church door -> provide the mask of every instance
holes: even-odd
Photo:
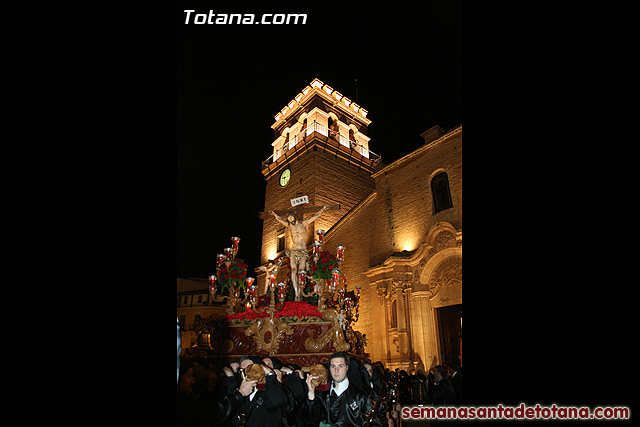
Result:
[[[441,362],[453,362],[458,365],[462,365],[462,304],[443,307],[437,309],[438,319],[438,329],[440,345],[440,352]]]

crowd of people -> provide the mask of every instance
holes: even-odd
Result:
[[[325,426],[366,426],[395,427],[400,425],[400,407],[418,405],[449,406],[463,402],[461,368],[449,363],[436,366],[427,373],[385,368],[381,362],[363,363],[344,352],[335,352],[325,364],[306,367],[280,361],[277,357],[244,356],[220,367],[217,358],[179,357],[177,405],[177,423],[178,427],[205,426],[251,427],[256,426],[310,427]]]

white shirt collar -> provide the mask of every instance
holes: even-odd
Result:
[[[338,383],[333,382],[332,389],[335,391],[336,395],[340,396],[348,387],[349,386],[349,382],[348,378],[345,378],[342,382]]]
[[[255,386],[253,391],[249,396],[249,400],[252,401],[258,390]]]

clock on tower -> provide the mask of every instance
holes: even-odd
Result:
[[[272,153],[262,164],[262,173],[266,181],[264,212],[292,209],[290,200],[307,195],[311,206],[340,205],[342,209],[324,212],[309,229],[308,246],[312,243],[314,234],[317,229],[329,230],[346,213],[374,191],[374,180],[370,175],[380,167],[380,157],[368,149],[370,139],[367,135],[367,128],[371,122],[367,117],[368,111],[318,79],[314,79],[279,112],[275,116],[275,121],[271,126],[274,131],[274,140],[272,144]],[[291,249],[291,238],[285,228],[271,216],[264,216],[261,264],[285,255],[285,250]],[[290,173],[295,169],[295,177]]]
[[[289,180],[291,176],[291,172],[289,168],[285,168],[280,175],[280,179],[279,182],[281,187],[285,187],[289,181]]]

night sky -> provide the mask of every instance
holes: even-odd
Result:
[[[274,115],[316,77],[367,109],[372,123],[369,127],[370,147],[387,164],[422,145],[421,133],[437,124],[447,131],[462,124],[462,30],[460,1],[414,2],[388,7],[381,3],[351,1],[338,3],[310,1],[302,2],[210,2],[178,1],[177,13],[177,277],[207,277],[215,271],[215,256],[231,243],[230,236],[241,237],[239,256],[248,263],[250,272],[259,265],[262,227],[258,214],[264,207],[265,182],[260,170],[261,162],[272,154]],[[197,13],[254,13],[258,21],[263,13],[307,13],[306,25],[207,25],[185,24],[185,9],[193,9]]]

